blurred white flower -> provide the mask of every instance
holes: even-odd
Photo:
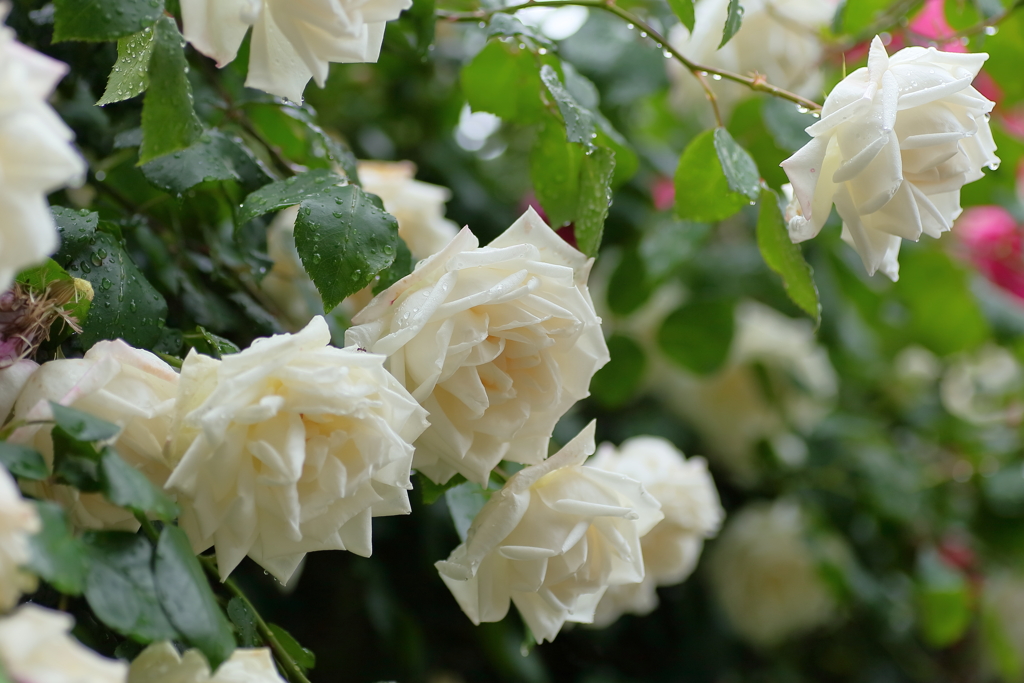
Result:
[[[268,256],[274,265],[260,282],[260,288],[272,301],[279,314],[293,330],[303,328],[313,317],[324,313],[321,297],[303,267],[295,245],[294,226],[300,207],[294,206],[280,211],[267,229],[267,242]]]
[[[943,405],[949,413],[966,421],[979,425],[1002,423],[1016,425],[1024,418],[1024,372],[1014,355],[1004,348],[990,344],[971,354],[963,354],[947,369],[940,386],[940,396]]]
[[[426,426],[424,411],[383,367],[384,357],[350,348],[340,349],[330,346],[330,333],[324,317],[317,317],[302,332],[259,339],[242,352],[217,360],[191,352],[182,367],[171,453],[174,468],[166,487],[181,493],[182,514],[180,522],[198,553],[214,545],[222,578],[228,576],[246,554],[286,584],[306,552],[340,548],[367,557],[371,551],[371,517],[410,513],[408,494],[413,442]]]
[[[85,647],[69,635],[74,623],[72,617],[65,613],[42,608],[27,602],[8,616],[0,618],[0,664],[12,681],[22,683],[127,683],[128,665],[123,662],[105,658]]]
[[[602,444],[587,466],[617,473],[639,481],[660,504],[664,519],[640,539],[646,573],[641,583],[612,586],[604,595],[597,609],[594,624],[605,627],[624,613],[647,614],[658,606],[657,587],[678,584],[690,575],[696,566],[706,538],[716,535],[724,515],[714,483],[703,458],[693,457],[688,459],[668,441],[662,438],[642,436],[626,440],[618,449],[609,443]]]
[[[999,164],[987,116],[994,104],[971,86],[988,54],[945,53],[932,48],[908,47],[889,57],[878,36],[871,44],[867,67],[858,69],[841,81],[826,98],[820,120],[806,129],[813,139],[783,163],[802,211],[788,222],[790,238],[797,243],[817,236],[834,205],[843,221],[843,238],[856,249],[870,275],[880,270],[894,281],[898,279],[898,253],[902,239],[918,240],[922,233],[936,238],[949,229],[960,212],[960,187],[983,176],[982,167],[996,168]]]
[[[4,217],[0,225],[0,291],[7,290],[20,270],[40,263],[58,249],[58,234],[46,197],[48,193],[80,181],[86,170],[85,162],[71,144],[74,135],[46,101],[67,71],[67,66],[17,42],[14,31],[0,23],[0,212]],[[0,2],[0,22],[6,19],[10,4]]]
[[[759,303],[744,301],[737,306],[735,335],[725,367],[710,377],[700,377],[667,365],[667,361],[661,361],[654,374],[653,389],[665,402],[667,407],[677,411],[694,426],[707,444],[709,457],[726,467],[739,484],[752,485],[758,477],[756,457],[758,441],[768,441],[782,461],[799,466],[806,455],[806,447],[799,435],[809,433],[828,413],[837,391],[838,380],[825,349],[817,344],[810,320],[795,320]]]
[[[149,646],[137,656],[130,666],[127,683],[286,683],[276,670],[270,650],[266,648],[237,648],[212,676],[207,659],[197,650],[188,650],[181,656],[170,642],[164,641]]]
[[[586,7],[574,6],[566,6],[557,8],[543,7],[538,6],[520,10],[514,15],[526,25],[536,28],[546,37],[552,40],[564,40],[578,32],[586,22],[590,14]]]
[[[41,530],[41,524],[34,506],[22,498],[16,482],[6,469],[0,466],[0,612],[7,611],[15,605],[22,592],[29,592],[35,588],[35,578],[20,569],[29,561],[29,537]]]
[[[593,452],[595,423],[591,422],[576,438],[541,464],[528,467],[513,475],[501,490],[494,493],[470,526],[466,541],[455,549],[447,560],[436,563],[439,573],[465,613],[475,623],[499,621],[506,616],[510,602],[514,603],[538,642],[552,641],[566,621],[590,623],[601,597],[609,586],[641,582],[645,575],[640,539],[663,518],[658,502],[638,482],[623,475],[583,466],[587,456]]]
[[[752,503],[733,515],[710,553],[707,568],[713,589],[735,631],[746,640],[761,646],[773,646],[790,637],[828,623],[837,614],[835,601],[818,572],[818,565],[805,537],[808,531],[801,507],[790,501],[778,500],[773,503]]]
[[[744,75],[763,74],[771,84],[811,98],[819,96],[823,82],[821,66],[824,49],[819,35],[830,23],[839,4],[837,0],[744,0],[742,22],[739,30],[723,48],[718,49],[728,14],[729,0],[699,0],[695,6],[695,26],[692,34],[680,23],[669,32],[669,42],[685,56],[698,63]],[[668,65],[674,103],[682,111],[704,110],[705,94],[695,77],[673,59]],[[753,94],[747,87],[726,81],[711,83],[720,106],[727,114],[742,99]]]
[[[158,487],[162,487],[170,471],[164,456],[164,447],[168,440],[178,382],[178,372],[149,351],[134,348],[121,340],[97,342],[81,359],[60,359],[44,363],[28,380],[15,405],[14,419],[42,420],[51,418],[49,400],[72,407],[113,423],[122,428],[114,444],[121,457],[129,464],[142,472]],[[27,482],[23,485],[27,493],[55,500],[65,507],[73,524],[80,528],[135,530],[140,526],[132,513],[109,502],[99,493],[83,493],[72,487],[44,482]],[[50,426],[27,425],[18,428],[11,436],[11,441],[30,445],[39,451],[52,468],[53,450]]]
[[[220,68],[234,60],[247,31],[252,26],[249,67],[246,85],[300,103],[306,85],[311,77],[321,88],[325,84],[330,63],[377,62],[387,21],[398,18],[401,11],[411,7],[411,0],[180,0],[184,37],[200,52],[216,60]]]
[[[574,403],[588,395],[590,379],[610,358],[586,284],[592,261],[562,240],[531,208],[489,246],[481,248],[467,227],[439,253],[421,262],[414,272],[380,294],[352,319],[356,325],[346,332],[346,342],[388,356],[388,368],[429,412],[430,427],[416,443],[415,468],[436,482],[445,482],[457,473],[485,485],[491,470],[502,459],[532,465],[543,460],[555,423]]]

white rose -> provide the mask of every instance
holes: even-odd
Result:
[[[659,504],[638,482],[623,475],[583,466],[586,457],[594,451],[595,422],[591,422],[576,438],[541,464],[525,468],[511,477],[501,490],[494,493],[471,524],[466,541],[455,549],[446,561],[435,563],[441,577],[473,624],[502,620],[513,602],[538,642],[553,640],[566,621],[592,623],[596,606],[609,586],[641,582],[645,574],[640,539],[663,518]]]
[[[41,530],[41,523],[34,506],[22,498],[14,478],[0,465],[0,612],[8,610],[15,605],[21,593],[33,590],[35,586],[35,579],[19,569],[29,561],[29,537]]]
[[[48,193],[79,181],[86,169],[84,162],[71,143],[75,136],[46,101],[66,72],[68,67],[17,42],[13,30],[0,24],[0,212],[4,217],[0,225],[0,291],[8,289],[19,271],[41,262],[57,250],[59,237],[46,197]],[[3,2],[0,6],[0,23],[6,18],[10,5]]]
[[[5,423],[25,385],[39,367],[36,362],[26,359],[22,359],[5,368],[0,368],[0,425]]]
[[[739,484],[750,485],[757,480],[756,449],[759,441],[768,441],[781,459],[789,465],[800,465],[806,455],[806,446],[798,434],[808,434],[828,413],[837,391],[838,380],[825,349],[817,344],[810,321],[793,319],[759,303],[747,301],[737,305],[735,334],[725,367],[710,377],[699,377],[660,363],[661,371],[656,372],[653,387],[669,408],[677,411],[695,427],[708,446],[710,456],[726,468]],[[766,395],[765,378],[770,386],[770,395]]]
[[[808,97],[816,97],[820,91],[823,81],[821,66],[824,49],[819,35],[830,23],[838,5],[837,0],[744,0],[742,22],[739,30],[725,46],[719,49],[728,12],[729,0],[701,0],[696,3],[694,29],[692,34],[681,24],[674,26],[669,35],[669,42],[685,56],[700,64],[744,75],[760,73],[772,84]],[[705,94],[695,77],[680,64],[673,60],[669,64],[673,100],[682,111],[691,111],[705,102]],[[741,99],[753,94],[748,87],[726,81],[711,83],[721,108],[727,112]]]
[[[127,683],[128,664],[102,657],[73,639],[69,634],[74,624],[73,618],[65,613],[42,608],[27,602],[8,616],[0,619],[0,666],[12,681],[30,683]]]
[[[759,502],[751,504],[734,514],[711,551],[707,567],[713,589],[735,631],[746,640],[761,646],[773,646],[792,636],[827,623],[834,617],[836,610],[834,599],[818,573],[818,566],[805,538],[807,529],[802,510],[792,501],[778,500],[771,504]]]
[[[1024,416],[1024,373],[1013,354],[1001,347],[990,344],[969,355],[963,355],[954,362],[944,375],[940,387],[940,396],[943,405],[950,414],[977,425],[996,424],[1017,425]]]
[[[142,472],[158,487],[163,485],[170,471],[162,452],[168,440],[179,375],[173,368],[150,352],[132,347],[121,340],[97,342],[81,359],[60,359],[45,363],[29,378],[15,405],[14,420],[51,419],[49,400],[72,407],[118,425],[122,430],[113,444],[125,462]],[[82,493],[72,487],[42,482],[25,482],[24,487],[28,493],[56,500],[68,509],[72,523],[79,528],[136,530],[139,525],[132,513],[109,502],[99,493]],[[10,441],[29,445],[39,450],[52,468],[53,448],[49,426],[29,425],[17,428]]]
[[[245,85],[301,103],[306,84],[312,77],[321,88],[325,84],[330,63],[377,62],[386,24],[411,6],[411,0],[306,0],[298,4],[292,0],[181,0],[183,36],[200,52],[216,60],[220,68],[234,60],[247,31],[252,26],[249,67]]]
[[[594,621],[595,625],[604,626],[613,622],[623,613],[648,614],[658,606],[657,587],[678,584],[691,574],[699,559],[705,539],[716,535],[724,515],[716,489],[703,457],[687,458],[667,440],[657,437],[640,436],[626,440],[619,449],[609,443],[602,444],[587,466],[620,474],[640,482],[660,504],[664,519],[640,540],[646,574],[642,583],[610,587],[599,604]]]
[[[276,670],[270,650],[266,648],[240,648],[233,651],[231,656],[212,675],[208,662],[198,650],[188,650],[181,656],[170,642],[164,641],[149,646],[137,656],[130,666],[127,683],[286,683]]]
[[[789,222],[789,235],[795,243],[815,237],[823,226],[834,203],[843,222],[844,238],[858,251],[869,274],[880,270],[894,281],[898,278],[898,253],[902,239],[918,240],[922,233],[938,238],[961,212],[959,201],[961,186],[983,177],[982,167],[996,168],[999,162],[988,121],[993,104],[970,85],[988,55],[939,52],[936,48],[908,47],[889,57],[878,36],[871,43],[867,67],[858,69],[841,81],[826,98],[820,120],[806,129],[813,139],[783,163],[802,211]]]
[[[586,284],[592,261],[566,243],[531,209],[485,248],[466,227],[441,252],[421,262],[414,272],[383,292],[352,319],[356,326],[346,332],[346,342],[388,356],[388,369],[430,413],[430,427],[416,443],[415,469],[441,484],[457,473],[484,485],[492,468],[502,459],[532,465],[543,460],[555,423],[574,403],[587,396],[591,376],[610,358]]]
[[[409,513],[410,470],[413,451],[411,443],[426,428],[425,412],[385,369],[383,356],[330,346],[330,333],[324,318],[316,317],[302,332],[257,339],[250,347],[220,361],[191,352],[182,367],[171,455],[175,466],[166,486],[183,494],[181,524],[198,553],[214,545],[222,578],[226,578],[246,554],[286,584],[306,552],[337,548],[368,557],[371,551],[371,517]]]

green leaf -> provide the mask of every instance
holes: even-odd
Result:
[[[728,356],[734,331],[734,318],[732,302],[724,300],[707,300],[688,303],[672,312],[663,322],[658,332],[657,339],[659,346],[666,355],[680,366],[700,375],[711,374],[721,368]]]
[[[602,240],[604,225],[612,199],[612,185],[615,166],[615,155],[612,150],[595,145],[583,158],[580,174],[579,193],[574,230],[579,250],[589,256],[596,256]]]
[[[167,303],[134,263],[117,238],[106,232],[99,231],[89,240],[70,252],[65,267],[71,275],[84,278],[92,284],[94,296],[81,336],[81,344],[87,348],[101,340],[121,338],[135,347],[149,348],[159,340],[163,322],[167,314]],[[58,256],[66,253],[63,248]]]
[[[88,493],[95,493],[101,490],[99,467],[100,462],[99,453],[93,444],[76,439],[59,427],[54,427],[51,432],[54,456],[53,461],[53,472],[58,483],[66,484]]]
[[[524,36],[540,44],[550,47],[554,44],[547,37],[522,23],[518,18],[508,14],[496,13],[491,18],[487,28],[487,37],[511,37]]]
[[[808,112],[801,113],[799,109],[790,102],[775,98],[770,98],[764,101],[761,109],[764,125],[771,135],[776,145],[783,150],[794,152],[803,147],[811,138],[804,130],[815,122],[815,118]]]
[[[115,438],[120,432],[120,427],[112,423],[103,420],[85,412],[50,401],[50,405],[56,425],[75,440],[85,442],[105,441]]]
[[[398,238],[396,219],[385,211],[379,197],[364,193],[356,184],[340,187],[327,187],[317,196],[305,199],[301,204],[295,224],[295,243],[304,267],[320,293],[326,311],[330,311],[345,298],[368,285],[379,272],[391,265],[395,258]]]
[[[653,282],[660,282],[697,255],[711,233],[711,226],[705,223],[697,223],[689,221],[680,221],[666,217],[651,222],[639,245],[639,254],[642,259],[645,269]]]
[[[229,657],[236,646],[230,623],[221,610],[184,531],[171,524],[162,529],[156,548],[153,565],[157,595],[166,616],[188,644],[201,650],[214,670]]]
[[[541,80],[554,99],[565,123],[567,141],[590,145],[594,136],[594,118],[590,111],[582,107],[569,92],[562,83],[558,74],[550,64],[544,64],[539,71]]]
[[[279,181],[268,184],[247,196],[238,212],[237,221],[239,225],[262,215],[298,204],[306,199],[320,195],[326,188],[344,182],[344,178],[333,172],[325,169],[316,169]]]
[[[474,482],[467,481],[450,488],[445,492],[445,500],[452,520],[460,539],[464,542],[469,528],[479,512],[491,497],[493,490],[490,486],[486,489]]]
[[[58,229],[61,244],[59,250],[54,258],[58,263],[65,264],[69,261],[73,253],[93,239],[96,233],[99,218],[97,213],[84,210],[78,211],[63,207],[53,206],[51,211]]]
[[[580,193],[580,169],[585,155],[583,146],[567,142],[564,125],[550,117],[538,131],[530,153],[530,174],[536,196],[546,214],[550,225],[557,228],[573,221],[576,216]]]
[[[723,30],[723,36],[721,42],[718,47],[718,50],[725,46],[738,31],[741,25],[743,13],[743,8],[740,4],[739,0],[729,0],[726,19]]]
[[[300,645],[296,639],[282,627],[272,623],[267,626],[285,650],[298,665],[304,669],[314,669],[316,661],[315,654],[310,650]]]
[[[249,150],[240,138],[226,135],[217,129],[206,132],[190,147],[157,158],[143,165],[142,172],[151,183],[170,192],[181,193],[203,182],[233,180],[239,183],[245,190],[250,192],[262,187],[274,180],[270,170]]]
[[[184,41],[173,18],[164,15],[157,24],[148,73],[150,82],[143,104],[142,115],[143,138],[139,151],[139,165],[144,164],[160,156],[188,147],[202,135],[202,126],[194,111],[191,87],[187,75],[187,64],[183,50]]]
[[[461,474],[457,474],[452,477],[444,484],[437,484],[421,473],[417,473],[417,483],[416,487],[420,490],[421,499],[424,504],[433,504],[437,500],[444,495],[447,490],[466,481],[465,477]]]
[[[224,356],[240,352],[240,348],[228,339],[221,337],[210,332],[201,326],[197,326],[196,332],[183,335],[183,341],[189,348],[194,348],[199,352],[220,360]]]
[[[694,0],[667,0],[672,11],[685,27],[691,32],[694,30],[695,19]]]
[[[86,599],[98,619],[116,632],[142,643],[181,637],[165,615],[158,599],[152,566],[153,547],[144,536],[118,531],[93,531],[85,534],[82,539],[90,560],[84,591]]]
[[[49,476],[49,471],[44,459],[36,450],[24,445],[7,442],[0,442],[0,462],[12,475],[29,480],[43,480]]]
[[[152,26],[164,14],[164,4],[162,0],[54,0],[54,26],[53,43],[71,40],[92,41],[106,41],[136,33],[148,26]]]
[[[607,294],[607,303],[614,314],[621,316],[627,316],[640,308],[650,297],[654,288],[647,275],[645,266],[636,249],[629,249],[624,252],[621,260],[610,278]]]
[[[527,124],[538,122],[549,116],[539,96],[543,87],[538,70],[536,57],[527,50],[518,48],[515,44],[492,39],[461,72],[462,91],[473,110],[490,112],[508,121]]]
[[[54,259],[48,259],[44,263],[36,267],[20,272],[16,278],[16,282],[42,295],[50,284],[57,282],[71,282],[72,278]]]
[[[400,237],[397,242],[396,256],[394,262],[388,268],[381,272],[379,280],[373,287],[373,293],[376,294],[388,288],[413,271],[414,265],[412,255],[405,242]]]
[[[167,522],[171,521],[178,516],[178,506],[158,488],[154,486],[144,474],[125,462],[113,448],[107,447],[101,453],[99,476],[101,491],[108,500],[116,505],[127,508],[133,512],[160,519]]]
[[[840,10],[842,14],[840,25],[841,32],[850,35],[857,35],[873,24],[892,4],[892,0],[847,0]],[[866,36],[865,40],[872,36]]]
[[[760,178],[756,164],[748,152],[738,145],[728,131],[724,128],[715,128],[714,133],[714,145],[721,167],[728,182],[730,190],[743,194],[751,200],[756,200],[760,194]]]
[[[118,57],[108,77],[106,89],[96,106],[103,106],[132,98],[144,92],[150,83],[148,71],[156,33],[150,26],[135,34],[120,38],[117,45]]]
[[[30,538],[30,559],[26,567],[62,593],[75,596],[81,595],[85,587],[88,568],[88,557],[85,547],[80,540],[72,535],[64,512],[58,504],[47,501],[36,501],[35,505],[42,524],[42,530]]]
[[[708,130],[695,137],[686,148],[681,156],[675,176],[675,203],[676,213],[679,218],[701,222],[714,222],[728,218],[750,203],[749,197],[743,193],[733,190],[723,170],[716,147],[716,131]]]
[[[769,189],[764,189],[761,194],[761,201],[756,230],[759,249],[766,264],[782,278],[785,289],[791,300],[814,320],[816,324],[820,324],[821,310],[817,288],[813,278],[813,271],[805,260],[800,246],[791,242],[776,194]]]
[[[647,366],[646,352],[632,339],[622,335],[612,335],[607,341],[611,360],[595,374],[591,382],[590,389],[595,400],[605,409],[615,409],[627,403],[640,388]]]
[[[232,597],[229,601],[226,610],[228,617],[238,630],[241,647],[260,647],[263,643],[257,631],[256,618],[245,602],[237,597]]]
[[[934,647],[943,648],[961,640],[972,620],[971,588],[963,574],[948,564],[933,549],[923,553],[918,559],[918,586],[917,597],[920,618],[919,622],[924,640]]]

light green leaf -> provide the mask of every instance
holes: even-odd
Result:
[[[658,332],[657,339],[659,346],[668,357],[685,369],[703,375],[712,374],[723,365],[728,356],[734,331],[733,302],[725,300],[707,300],[688,303],[672,312],[663,322]]]
[[[306,669],[314,669],[316,661],[315,654],[310,650],[300,645],[296,639],[282,627],[272,623],[268,625],[269,629],[284,649],[301,668]]]
[[[461,474],[457,474],[452,477],[444,484],[437,484],[421,473],[417,473],[417,482],[416,486],[420,491],[421,499],[424,504],[432,504],[446,493],[446,491],[466,481],[465,477]]]
[[[543,87],[536,64],[536,58],[529,51],[499,40],[492,40],[462,69],[461,78],[462,91],[473,110],[490,112],[506,120],[521,123],[536,123],[549,115],[541,101],[540,94]]]
[[[344,178],[333,172],[325,169],[316,169],[279,181],[268,184],[247,196],[238,212],[237,223],[242,224],[264,214],[299,204],[305,199],[319,195],[328,187],[344,182]]]
[[[714,144],[720,165],[728,182],[729,188],[734,192],[741,193],[751,200],[756,200],[760,194],[760,178],[756,164],[748,152],[738,145],[728,131],[724,128],[715,128],[714,133]]]
[[[81,541],[73,536],[67,522],[65,514],[58,504],[47,501],[36,501],[35,505],[42,524],[42,530],[30,538],[30,558],[27,568],[61,592],[70,595],[81,595],[85,586],[88,567],[88,557],[84,546]]]
[[[565,127],[550,116],[538,131],[530,153],[530,172],[535,194],[546,214],[550,225],[556,228],[573,221],[576,216],[580,193],[580,170],[585,154],[582,146],[567,141]]]
[[[152,26],[164,13],[164,0],[54,0],[54,28],[53,43],[71,40],[92,41],[106,41],[136,33],[148,26]]]
[[[718,47],[718,50],[725,46],[738,31],[741,25],[744,10],[739,0],[729,0],[726,19],[723,30],[723,36],[721,42]]]
[[[816,324],[820,323],[821,309],[818,292],[813,277],[813,272],[805,260],[800,246],[791,242],[775,193],[766,187],[761,194],[761,202],[756,229],[758,245],[762,256],[768,266],[782,278],[785,289],[791,300],[813,319]]]
[[[917,572],[918,584],[917,598],[919,613],[919,624],[925,640],[933,647],[942,648],[958,642],[972,622],[971,589],[963,574],[948,564],[933,549],[919,555]]]
[[[133,35],[118,39],[118,57],[108,77],[106,89],[96,106],[103,106],[132,98],[144,92],[149,84],[148,71],[156,33],[150,26]]]
[[[544,64],[539,71],[541,80],[554,99],[563,118],[568,141],[590,145],[594,136],[594,119],[591,112],[579,105],[562,83],[557,72],[550,64]]]
[[[692,32],[694,28],[695,19],[694,0],[668,0],[669,5],[675,15],[688,30]]]
[[[749,196],[733,190],[723,170],[716,147],[716,131],[708,130],[695,137],[686,148],[681,156],[674,180],[676,193],[676,213],[679,218],[701,222],[715,222],[731,216],[750,203]]]
[[[154,29],[155,34],[148,73],[150,84],[143,103],[142,116],[143,139],[139,151],[139,165],[144,164],[162,155],[187,148],[201,136],[202,126],[194,111],[191,87],[187,75],[188,66],[184,54],[184,41],[173,18],[164,15],[157,23]]]
[[[615,165],[615,155],[612,150],[595,145],[583,158],[580,174],[579,193],[574,230],[578,249],[588,256],[596,256],[602,240],[604,225],[612,199],[612,187]]]

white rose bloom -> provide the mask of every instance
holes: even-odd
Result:
[[[957,359],[945,373],[940,386],[940,396],[943,405],[950,414],[977,425],[1000,424],[1018,425],[1024,416],[1024,372],[1013,354],[1000,346],[987,345],[971,355],[966,354]]]
[[[398,18],[401,11],[411,7],[411,0],[181,0],[183,36],[200,52],[216,60],[220,68],[233,61],[250,26],[252,31],[247,86],[298,102],[302,102],[305,86],[312,77],[321,88],[325,84],[330,63],[377,62],[387,21]]]
[[[22,359],[5,368],[0,368],[0,425],[5,423],[25,385],[39,367],[36,362],[26,359]]]
[[[81,359],[60,359],[45,363],[29,378],[15,405],[13,419],[39,420],[51,418],[49,400],[72,407],[118,425],[122,430],[113,444],[125,462],[142,472],[158,487],[163,485],[170,472],[163,452],[169,436],[178,381],[178,372],[151,352],[134,348],[121,340],[97,342]],[[140,526],[132,513],[110,503],[99,493],[82,493],[72,487],[42,482],[25,482],[24,487],[28,493],[58,501],[68,510],[72,523],[79,528],[135,530]],[[11,436],[11,441],[27,444],[39,450],[52,468],[53,449],[49,426],[29,425],[18,428]]]
[[[0,666],[13,681],[28,683],[127,683],[128,664],[105,658],[85,647],[69,635],[74,623],[73,618],[65,613],[42,608],[27,602],[8,616],[0,618]]]
[[[531,209],[487,247],[479,248],[477,239],[466,227],[441,252],[421,262],[414,272],[383,292],[354,317],[346,342],[388,356],[388,369],[429,412],[430,427],[416,443],[415,469],[441,484],[457,473],[484,485],[492,468],[502,459],[532,465],[543,460],[555,423],[574,403],[587,396],[591,377],[610,358],[586,283],[592,261],[566,243]]]
[[[871,44],[867,67],[858,69],[841,81],[826,98],[820,120],[806,129],[813,139],[782,164],[792,183],[801,213],[789,220],[790,238],[797,243],[818,235],[834,203],[843,222],[843,237],[858,251],[869,274],[880,270],[893,280],[898,279],[898,253],[902,239],[918,240],[922,233],[938,238],[961,212],[959,200],[961,186],[983,177],[982,167],[996,168],[999,162],[987,117],[994,105],[970,85],[988,55],[939,52],[936,48],[908,47],[889,57],[878,36]]]
[[[41,530],[41,525],[35,506],[23,499],[14,478],[0,465],[0,612],[6,611],[15,605],[22,592],[31,591],[35,585],[35,578],[19,569],[29,561],[29,537]]]
[[[415,165],[410,161],[394,162],[361,161],[357,167],[363,190],[381,197],[385,210],[397,218],[399,235],[408,247],[415,262],[428,257],[443,249],[459,231],[457,225],[444,217],[445,205],[452,195],[447,188],[415,180]],[[268,254],[274,265],[261,283],[261,287],[292,325],[302,327],[314,316],[324,312],[318,292],[306,273],[295,247],[294,228],[298,207],[291,207],[278,213],[267,232]],[[344,300],[341,306],[348,315],[353,315],[372,299],[372,284]]]
[[[645,574],[640,539],[663,518],[659,504],[635,479],[582,465],[594,448],[595,422],[591,422],[576,438],[541,464],[528,467],[513,475],[501,490],[494,493],[470,526],[466,541],[455,549],[447,560],[436,563],[439,573],[465,613],[476,624],[503,620],[512,601],[538,642],[552,641],[566,621],[592,623],[596,606],[609,586],[641,582]]]
[[[5,217],[0,224],[0,291],[8,289],[19,271],[42,262],[58,249],[57,229],[46,199],[48,193],[79,181],[87,169],[84,162],[71,143],[75,136],[46,101],[67,71],[67,66],[17,42],[13,30],[2,25],[10,8],[9,2],[0,3],[0,212]]]
[[[640,482],[660,504],[664,519],[640,540],[646,574],[641,583],[610,587],[599,604],[594,621],[596,625],[605,626],[613,622],[623,613],[648,614],[658,606],[657,587],[678,584],[691,574],[699,559],[705,539],[716,535],[724,515],[714,483],[703,458],[695,457],[688,459],[667,440],[657,437],[640,436],[626,440],[619,449],[609,443],[602,444],[587,466],[620,474]]]
[[[838,389],[838,380],[825,349],[817,344],[810,321],[793,319],[759,303],[747,301],[737,305],[735,333],[728,360],[720,371],[710,377],[699,377],[660,363],[661,370],[655,373],[653,388],[670,409],[675,410],[693,425],[706,443],[711,457],[726,468],[739,484],[752,485],[757,479],[756,449],[759,441],[768,441],[781,459],[792,467],[801,464],[806,455],[806,446],[799,435],[809,433],[828,413]],[[772,394],[766,395],[765,378]]]
[[[835,601],[819,574],[817,563],[805,538],[807,527],[801,508],[790,501],[778,500],[773,503],[753,503],[734,514],[711,551],[708,563],[708,573],[715,593],[733,627],[741,637],[759,646],[776,645],[789,637],[827,623],[836,613]]]
[[[238,648],[212,675],[206,658],[197,650],[188,650],[181,656],[170,642],[164,641],[149,646],[137,656],[130,666],[127,683],[287,683],[276,670],[270,650],[266,648]]]
[[[330,333],[325,319],[317,316],[302,332],[257,339],[250,347],[220,361],[191,352],[182,367],[171,455],[175,466],[166,486],[183,494],[181,524],[198,553],[214,545],[222,578],[226,578],[247,554],[285,584],[307,552],[337,548],[368,557],[371,551],[371,517],[409,513],[410,471],[414,441],[426,426],[424,411],[383,367],[383,356],[330,346]]]
[[[728,12],[729,0],[699,0],[695,6],[694,30],[692,34],[681,24],[676,25],[669,34],[669,42],[685,56],[700,64],[744,75],[763,74],[771,84],[811,98],[819,96],[823,83],[821,67],[824,48],[819,34],[830,25],[838,4],[837,0],[744,0],[742,22],[739,30],[725,46],[719,49]],[[673,100],[682,111],[692,111],[706,101],[704,92],[697,80],[685,67],[673,60],[668,65],[673,87],[672,92]],[[740,100],[753,94],[746,86],[725,81],[711,83],[721,108],[727,112]]]

